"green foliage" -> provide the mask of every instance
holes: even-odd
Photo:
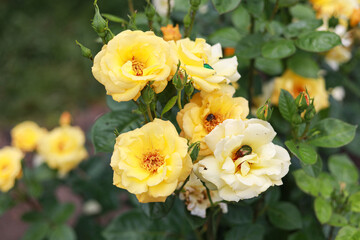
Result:
[[[286,230],[293,230],[298,229],[302,227],[301,216],[300,212],[299,211],[296,206],[290,203],[286,202],[279,202],[277,203],[269,206],[269,208],[267,212],[269,219],[272,224],[278,228]]]
[[[278,59],[285,58],[294,54],[296,50],[295,46],[291,40],[281,39],[276,39],[278,40],[270,41],[268,42],[263,45],[261,50],[262,52],[263,57],[271,59]]]
[[[311,52],[322,52],[327,51],[336,46],[340,44],[341,44],[341,40],[339,36],[336,34],[332,32],[327,32],[316,31],[312,32],[306,33],[300,35],[298,39],[295,42],[296,46],[303,50]]]
[[[146,203],[140,204],[141,207],[144,212],[149,218],[154,219],[159,219],[167,215],[173,206],[174,205],[175,197],[176,196],[169,196],[164,203],[160,202]]]
[[[327,222],[330,220],[332,213],[332,207],[330,203],[323,198],[321,197],[317,197],[314,202],[314,209],[317,217],[322,224]]]
[[[339,230],[338,234],[335,239],[336,240],[355,240],[360,238],[360,229],[357,229],[353,227],[349,226],[345,226]]]
[[[291,94],[287,91],[283,89],[281,89],[281,91],[279,99],[279,109],[282,116],[285,119],[289,122],[292,122],[294,116],[296,112],[296,107],[295,102]]]
[[[314,148],[310,145],[305,142],[296,143],[292,140],[288,140],[290,141],[286,141],[285,144],[292,153],[300,160],[304,163],[307,164],[315,164],[317,160],[317,154]]]
[[[305,173],[304,170],[297,170],[293,172],[293,174],[295,178],[296,183],[301,190],[305,192],[314,196],[317,196],[319,191],[319,186],[316,180],[316,178],[310,176]]]
[[[310,131],[312,133],[309,138],[308,143],[315,146],[331,148],[340,147],[349,143],[353,140],[357,126],[352,125],[344,122],[340,120],[331,118],[327,118],[320,121],[316,123]]]
[[[243,240],[262,240],[265,232],[264,226],[263,226],[259,224],[242,224],[244,225],[239,225],[234,227],[229,231],[225,234],[225,240],[230,240],[234,239]]]
[[[287,61],[288,67],[297,74],[301,76],[303,76],[307,78],[318,78],[318,74],[320,69],[318,65],[309,55],[303,54],[296,54]]]
[[[357,183],[359,178],[359,173],[356,167],[352,161],[345,155],[341,154],[342,155],[334,155],[330,157],[329,162],[329,169],[331,173],[335,176],[338,181],[348,183]]]
[[[223,14],[225,13],[233,10],[240,4],[241,0],[212,0],[212,2],[215,8],[219,13],[219,14]]]
[[[236,47],[237,44],[243,36],[240,34],[238,30],[232,27],[226,27],[228,28],[223,28],[216,31],[209,36],[209,41],[214,44],[219,43],[224,47]]]

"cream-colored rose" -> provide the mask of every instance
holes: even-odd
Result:
[[[282,76],[275,78],[273,89],[271,96],[271,103],[277,106],[280,94],[282,88],[290,92],[295,99],[300,92],[304,92],[307,90],[311,98],[314,98],[314,106],[317,111],[329,107],[328,93],[325,87],[325,81],[323,77],[315,78],[306,78],[302,76],[296,74],[290,70],[286,70]]]
[[[207,195],[206,189],[201,182],[194,173],[191,173],[188,181],[181,192],[180,191],[179,198],[182,200],[184,200],[188,210],[190,211],[192,215],[198,216],[202,218],[206,218],[206,209],[211,206],[209,199]],[[223,200],[223,199],[219,197],[218,191],[210,191],[211,198],[214,204]],[[228,209],[226,203],[219,203],[220,208],[221,208],[223,213],[227,213]]]
[[[152,0],[152,2],[156,10],[159,14],[161,16],[165,17],[167,14],[169,5],[168,4],[168,0]],[[175,0],[170,0],[170,10],[174,7],[175,3]]]
[[[59,170],[59,174],[63,176],[67,174],[67,173],[74,168],[83,160],[88,156],[87,152],[84,146],[85,142],[85,136],[83,132],[79,127],[75,127],[64,125],[56,128],[51,131],[40,140],[39,143],[38,151],[50,168],[57,169]]]
[[[195,88],[207,92],[211,92],[217,89],[220,89],[222,85],[237,81],[240,77],[240,75],[237,71],[238,62],[236,56],[230,58],[222,59],[222,52],[221,45],[218,43],[212,46],[206,43],[206,39],[198,38],[194,41],[187,38],[176,41],[176,50],[181,64],[181,68],[185,70],[189,76],[189,78],[193,80]]]
[[[232,96],[235,90],[230,85],[225,88],[209,93],[204,92],[196,93],[191,99],[190,103],[186,104],[182,110],[178,112],[176,119],[182,131],[180,135],[190,140],[191,144],[200,140],[200,149],[199,156],[205,156],[211,153],[204,141],[204,137],[209,133],[220,123],[227,119],[245,119],[249,112],[248,102],[245,98],[239,97],[233,98]]]
[[[336,71],[338,70],[340,65],[347,62],[351,59],[351,53],[350,49],[343,46],[337,46],[327,52],[325,56],[325,61],[332,69]]]
[[[25,121],[17,125],[11,130],[12,144],[13,146],[22,150],[26,152],[34,151],[36,149],[39,139],[45,135],[47,131],[43,128],[40,128],[35,122],[29,121]]]
[[[210,189],[217,189],[221,198],[228,201],[237,201],[252,198],[267,190],[270,186],[283,184],[281,179],[288,173],[290,162],[290,157],[287,151],[283,148],[272,143],[272,141],[276,134],[269,123],[260,119],[238,120],[228,119],[218,126],[209,134],[205,137],[205,141],[209,147],[213,151],[213,155],[204,158],[194,165],[194,171],[197,176],[204,181]]]
[[[111,158],[111,166],[114,171],[114,175],[113,182],[117,187],[125,189],[131,193],[136,194],[137,199],[142,203],[153,202],[164,202],[168,196],[174,192],[179,182],[183,182],[190,174],[192,167],[192,162],[188,152],[187,140],[179,136],[173,124],[169,121],[164,121],[156,118],[153,122],[148,123],[142,127],[122,134],[117,136],[113,154]]]
[[[0,150],[0,191],[5,192],[9,191],[9,190],[14,186],[16,178],[20,177],[22,173],[21,168],[21,160],[23,159],[24,155],[22,151],[14,147],[10,147],[8,146],[1,149]]]
[[[136,100],[140,95],[142,90],[148,82],[153,81],[152,86],[156,93],[160,93],[166,87],[168,80],[172,77],[176,70],[177,59],[176,54],[170,44],[150,31],[147,32],[126,30],[120,33],[110,40],[94,58],[94,64],[92,68],[92,72],[95,78],[105,86],[108,95],[111,95],[116,102],[127,101],[132,99]]]

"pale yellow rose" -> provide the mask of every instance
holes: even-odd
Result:
[[[197,93],[191,99],[190,103],[186,104],[182,110],[178,112],[176,119],[181,129],[181,136],[187,138],[192,143],[200,141],[200,149],[199,156],[205,156],[211,153],[204,141],[204,137],[209,133],[220,123],[227,119],[245,119],[249,113],[248,101],[244,98],[240,97],[233,98],[234,89],[228,85],[227,88],[208,93],[203,92]]]
[[[20,177],[22,173],[21,168],[21,160],[23,159],[24,155],[22,151],[14,147],[10,147],[9,146],[1,148],[0,151],[0,189],[3,193],[8,191],[14,186],[16,178]]]
[[[344,18],[349,19],[351,16],[354,10],[355,9],[359,8],[359,4],[357,0],[310,0],[319,18],[326,18],[328,19],[333,16],[336,17]]]
[[[337,46],[328,51],[325,56],[325,61],[332,69],[336,71],[338,70],[340,65],[347,62],[351,59],[351,51],[350,49],[340,45],[338,46]]]
[[[184,201],[186,206],[188,210],[191,214],[202,218],[206,218],[206,211],[211,205],[207,193],[206,189],[203,185],[199,178],[193,173],[191,173],[188,181],[179,195],[179,198]],[[210,195],[213,203],[218,203],[223,213],[227,213],[228,208],[226,203],[220,203],[223,199],[219,196],[218,191],[210,191]]]
[[[244,199],[249,199],[257,196],[261,193],[267,190],[270,186],[283,184],[281,179],[289,172],[290,157],[287,151],[283,148],[272,143],[276,134],[271,126],[268,122],[258,119],[240,120],[228,119],[219,125],[209,134],[205,138],[206,143],[214,154],[206,157],[194,165],[194,172],[200,179],[206,182],[207,186],[211,189],[218,190],[219,196],[223,199],[229,201],[238,201]]]
[[[206,39],[198,38],[194,41],[187,38],[176,41],[176,50],[181,64],[181,68],[185,70],[189,76],[193,81],[195,88],[203,91],[210,92],[221,88],[221,85],[228,84],[231,82],[235,82],[240,78],[240,74],[237,71],[238,62],[236,56],[230,58],[222,59],[222,52],[221,45],[218,43],[212,46],[206,43]]]
[[[111,160],[111,166],[114,171],[114,175],[113,182],[117,187],[125,189],[131,193],[135,194],[139,201],[143,203],[150,202],[164,202],[168,196],[172,194],[177,187],[179,182],[183,182],[187,178],[191,171],[192,167],[192,162],[188,152],[187,140],[179,136],[175,128],[171,122],[156,119],[152,122],[148,123],[142,127],[122,134],[116,138],[116,142]]]
[[[13,146],[18,148],[24,151],[29,152],[35,150],[37,146],[39,139],[45,135],[47,131],[43,128],[40,128],[35,122],[29,121],[25,121],[17,125],[11,130],[12,144]]]
[[[111,40],[102,49],[94,58],[94,64],[92,68],[92,72],[95,78],[105,86],[108,95],[112,96],[114,100],[119,102],[124,101],[135,100],[140,96],[140,92],[148,82],[153,81],[152,86],[156,93],[163,91],[167,84],[169,79],[172,77],[176,70],[177,59],[176,54],[170,44],[150,31],[147,32],[126,30],[120,33]]]
[[[311,98],[314,98],[314,106],[317,111],[329,107],[328,93],[325,87],[325,81],[323,77],[315,78],[306,78],[302,76],[296,74],[290,70],[286,70],[282,76],[275,78],[273,89],[271,96],[271,103],[277,105],[281,90],[284,89],[290,92],[295,99],[299,93],[307,90]]]
[[[85,136],[83,132],[79,127],[75,127],[64,125],[65,126],[58,127],[52,130],[39,141],[38,151],[41,156],[51,169],[58,169],[60,175],[65,175],[74,168],[83,160],[88,156],[87,152],[84,146],[85,142]]]

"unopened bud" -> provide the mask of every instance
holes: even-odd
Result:
[[[301,91],[295,100],[295,104],[296,102],[297,107],[301,112],[305,110],[310,104],[310,97],[308,93],[303,91],[302,93]]]
[[[156,11],[153,5],[152,4],[148,4],[145,9],[145,14],[148,19],[152,20],[155,15]]]
[[[257,118],[261,119],[265,121],[268,121],[271,117],[273,109],[269,107],[269,101],[267,101],[264,105],[259,108],[258,109],[256,113],[257,117]]]
[[[146,85],[146,87],[142,90],[141,94],[144,101],[146,105],[149,105],[153,100],[155,96],[155,92],[154,91],[150,86],[151,85]]]
[[[194,91],[194,87],[192,83],[192,81],[189,81],[185,86],[184,88],[185,92],[186,95],[190,97]]]
[[[201,2],[201,0],[190,0],[190,4],[192,7],[197,9],[199,6]]]
[[[189,14],[190,13],[186,14],[183,20],[184,26],[186,28],[190,27],[191,22],[191,18]]]
[[[306,110],[304,117],[305,121],[307,121],[307,122],[311,120],[315,115],[316,113],[316,111],[313,105],[311,104]]]
[[[187,81],[188,76],[186,72],[187,71],[181,70],[183,69],[178,69],[178,70],[175,75],[173,79],[173,83],[176,89],[178,90],[182,90],[184,87]]]
[[[72,118],[70,113],[66,111],[62,113],[59,120],[59,124],[62,126],[70,125],[71,124],[71,120]]]
[[[84,46],[76,40],[77,41],[75,41],[78,46],[80,47],[82,56],[83,56],[91,60],[93,60],[92,54],[90,49]]]
[[[101,16],[98,5],[96,0],[94,3],[95,10],[95,14],[92,21],[92,26],[96,32],[97,32],[100,37],[105,37],[105,30],[107,26],[107,23],[105,19]],[[104,36],[101,36],[102,35]]]

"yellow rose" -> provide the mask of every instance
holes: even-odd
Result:
[[[64,125],[56,128],[51,131],[40,140],[39,143],[38,151],[50,168],[57,169],[59,170],[60,175],[64,175],[74,168],[83,160],[88,156],[87,152],[84,146],[85,142],[85,136],[83,132],[79,127],[75,127]]]
[[[22,171],[21,170],[21,160],[23,159],[24,155],[22,151],[14,147],[5,147],[1,149],[0,150],[0,189],[2,192],[6,192],[10,190],[14,185],[15,181],[15,179],[21,176]]]
[[[323,18],[327,18],[327,19],[333,16],[343,18],[349,19],[351,16],[353,12],[353,10],[359,8],[359,4],[357,0],[310,0],[311,4],[312,3],[313,7],[317,13],[318,17]]]
[[[167,84],[168,80],[175,73],[177,61],[175,53],[168,42],[159,37],[155,36],[153,32],[132,31],[127,30],[122,32],[109,41],[95,57],[92,72],[95,78],[105,86],[108,95],[112,96],[114,100],[119,102],[124,101],[135,100],[140,96],[140,92],[149,81],[153,81],[152,86],[157,94],[163,90]]]
[[[205,138],[206,143],[214,154],[206,157],[194,165],[194,172],[201,180],[205,181],[208,187],[212,190],[218,190],[219,196],[226,201],[238,201],[244,199],[249,199],[257,196],[261,193],[267,190],[270,186],[277,185],[282,185],[282,178],[289,172],[290,157],[287,151],[283,148],[272,143],[276,133],[268,122],[258,119],[240,120],[228,119],[219,125],[209,134]]]
[[[204,141],[204,137],[214,129],[220,123],[227,119],[245,119],[249,113],[248,102],[245,98],[239,97],[233,98],[234,89],[228,85],[225,91],[225,89],[215,91],[211,93],[200,92],[195,94],[189,103],[185,105],[183,109],[177,114],[177,121],[182,131],[180,135],[186,138],[192,143],[200,141],[200,149],[199,156],[205,156],[211,153]]]
[[[232,57],[233,58],[222,59],[222,52],[221,45],[218,43],[212,46],[206,43],[205,39],[198,38],[194,41],[187,38],[176,41],[176,50],[181,64],[181,68],[185,70],[194,83],[195,88],[204,91],[211,92],[222,87],[220,86],[231,82],[235,82],[240,78],[240,74],[237,71],[238,62],[236,56]]]
[[[192,167],[192,162],[188,152],[187,140],[179,136],[174,126],[168,121],[164,121],[156,118],[154,121],[147,124],[140,128],[121,134],[116,138],[116,142],[111,160],[111,166],[114,171],[114,185],[127,190],[131,193],[136,194],[139,201],[143,203],[152,202],[164,202],[168,196],[174,192],[179,182],[183,182],[187,178],[191,171]]]
[[[326,63],[334,70],[336,71],[338,70],[340,65],[347,62],[351,59],[351,51],[350,49],[340,45],[333,48],[326,53],[325,58]]]
[[[29,152],[35,150],[37,146],[39,140],[46,132],[45,128],[41,128],[34,122],[30,121],[26,121],[17,125],[11,130],[12,144],[14,146],[24,151]]]
[[[286,70],[282,76],[275,78],[272,95],[271,96],[271,103],[277,105],[280,94],[281,89],[284,89],[288,91],[292,94],[295,99],[300,92],[307,90],[310,96],[310,97],[314,98],[314,106],[317,111],[329,107],[328,94],[325,87],[325,82],[324,78],[320,77],[315,79],[316,78],[306,78],[296,74],[290,70]]]

